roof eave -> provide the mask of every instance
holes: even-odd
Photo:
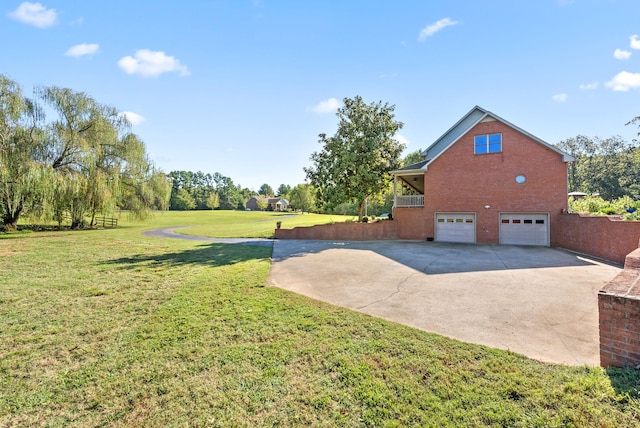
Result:
[[[396,170],[389,172],[393,175],[411,175],[420,174],[424,173],[427,169],[426,166],[420,169],[406,170]]]

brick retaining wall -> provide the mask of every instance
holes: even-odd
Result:
[[[613,217],[601,216],[591,216],[584,214],[565,214],[558,217],[559,226],[559,234],[555,238],[554,245],[615,262],[621,264],[625,263],[625,257],[637,248],[640,237],[640,221],[623,221],[617,220]]]
[[[624,270],[611,281],[599,292],[598,297],[600,344],[600,362],[603,367],[615,366],[614,367],[636,366],[640,365],[640,247],[626,256]]]
[[[292,229],[275,229],[275,238],[280,239],[299,239],[322,240],[385,240],[398,239],[397,230],[398,221],[393,220],[383,220],[378,222],[366,223],[338,223],[305,227],[296,227]]]

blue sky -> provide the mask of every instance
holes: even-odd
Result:
[[[396,104],[396,117],[405,124],[398,137],[407,144],[407,152],[425,148],[477,104],[552,144],[577,135],[607,137],[619,135],[629,141],[637,137],[638,128],[624,124],[640,113],[640,0],[628,0],[380,1],[172,0],[43,0],[39,3],[3,0],[0,6],[0,72],[20,83],[28,96],[35,85],[69,87],[130,114],[134,132],[144,140],[152,160],[161,169],[218,172],[255,191],[264,183],[296,185],[305,181],[303,167],[310,165],[309,154],[322,148],[316,140],[319,133],[334,134],[337,122],[335,109],[343,98],[359,95],[367,102],[380,101]]]

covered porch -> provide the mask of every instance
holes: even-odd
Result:
[[[396,171],[394,174],[394,207],[424,207],[424,170],[415,170],[411,171]]]

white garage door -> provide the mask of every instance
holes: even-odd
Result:
[[[548,214],[538,214],[515,213],[511,214],[500,214],[500,244],[523,245],[529,245],[548,246],[549,226]]]
[[[476,227],[475,214],[471,213],[440,213],[436,215],[436,227],[435,240],[442,242],[450,242],[471,243],[475,243],[475,229]]]

